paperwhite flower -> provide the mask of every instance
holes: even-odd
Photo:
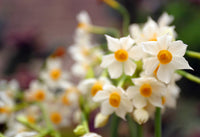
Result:
[[[177,98],[179,97],[180,89],[176,84],[175,82],[181,78],[181,76],[177,74],[173,74],[172,79],[168,85],[167,86],[167,90],[166,95],[162,97],[163,102],[164,106],[171,108],[175,108],[176,106]]]
[[[148,102],[157,107],[163,107],[162,102],[162,101],[161,97],[165,95],[166,90],[166,86],[165,85],[154,78],[152,77],[140,77],[142,78],[138,78],[132,79],[132,80],[135,85],[136,86],[130,86],[127,90],[128,97],[133,100],[132,101],[133,105],[137,108],[142,108],[146,106],[147,106]]]
[[[125,116],[127,112],[131,112],[133,108],[132,104],[131,103],[123,89],[118,87],[115,87],[111,85],[105,85],[102,91],[98,92],[97,93],[94,97],[93,100],[96,102],[101,102],[101,113],[105,115],[109,115],[115,112],[117,116],[122,117],[120,118],[125,119]]]
[[[27,101],[44,101],[52,98],[52,95],[49,91],[46,85],[43,84],[36,80],[35,80],[30,83],[30,87],[26,93],[25,91],[25,96]]]
[[[11,113],[14,106],[14,101],[5,93],[7,92],[1,91],[0,92],[0,123],[4,123],[8,121],[7,120],[11,117],[12,113]]]
[[[95,122],[94,126],[95,128],[99,128],[105,126],[107,124],[109,117],[108,115],[104,115],[100,113],[98,113],[95,118],[95,120],[94,124]]]
[[[82,136],[83,137],[103,137],[95,133],[90,133],[92,132],[88,133]]]
[[[137,24],[134,24],[130,26],[130,30],[131,36],[135,39],[137,44],[140,44],[141,42],[152,41],[157,41],[157,38],[166,34],[170,34],[174,39],[176,36],[176,34],[174,30],[174,26],[168,26],[173,20],[173,16],[170,16],[166,13],[165,13],[158,19],[158,23],[157,23],[149,17],[147,22],[145,23],[143,27],[141,27]]]
[[[47,86],[53,89],[58,88],[56,87],[61,88],[65,85],[68,84],[70,84],[68,81],[67,83],[68,75],[64,70],[63,72],[61,60],[60,58],[49,58],[48,60],[47,58],[46,69],[41,72],[40,76],[43,81],[47,84]]]
[[[168,35],[165,35],[158,38],[157,42],[144,42],[143,44],[143,48],[146,53],[150,54],[150,57],[144,59],[144,68],[145,72],[147,75],[155,73],[155,74],[159,80],[163,81],[161,82],[169,83],[173,74],[175,70],[180,69],[192,69],[187,62],[184,57],[183,57],[186,51],[187,45],[185,44],[181,41],[172,41],[172,37]]]
[[[103,86],[106,84],[111,84],[110,80],[105,77],[101,77],[98,79],[92,78],[81,81],[79,85],[78,86],[79,91],[84,95],[88,95],[88,93],[93,97],[95,96],[97,92],[103,90]]]
[[[35,132],[31,131],[32,132],[22,132],[15,135],[15,137],[34,137],[39,133]]]
[[[113,38],[109,36],[106,35],[106,37],[108,44],[108,49],[113,52],[115,53],[107,55],[106,55],[102,57],[102,61],[101,66],[103,68],[107,68],[111,78],[119,78],[122,74],[124,70],[124,72],[125,74],[130,76],[134,74],[136,67],[136,63],[135,65],[134,60],[139,60],[140,58],[140,54],[137,53],[138,50],[136,49],[139,47],[135,46],[133,48],[134,41],[133,39],[128,36],[129,37],[124,37],[119,39]]]

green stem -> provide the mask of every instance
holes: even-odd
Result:
[[[121,87],[123,86],[126,79],[127,78],[126,75],[123,75],[119,82],[117,83],[119,84],[116,86]]]
[[[178,70],[175,72],[182,76],[190,80],[199,84],[200,84],[200,78],[189,73],[185,71],[179,70]]]
[[[0,137],[6,137],[1,133],[0,133]]]
[[[190,57],[200,59],[200,53],[199,52],[191,51],[186,51],[186,55]]]
[[[155,137],[161,137],[162,132],[161,131],[161,108],[157,107],[156,109],[155,116]]]
[[[114,37],[119,37],[119,33],[118,30],[117,30],[113,28],[109,28],[97,26],[90,26],[88,31],[91,33],[105,35],[103,34],[107,34]]]
[[[84,111],[83,113],[82,111],[82,124],[85,128],[86,129],[86,133],[89,133],[90,130],[89,129],[88,123],[87,116]]]
[[[118,136],[118,132],[116,131],[118,131],[119,119],[115,114],[113,114],[111,124],[111,130],[110,134],[111,132],[111,137],[117,137]]]
[[[42,129],[36,125],[28,122],[26,119],[22,118],[18,117],[20,118],[17,118],[17,121],[29,128],[34,130],[40,133],[42,132]]]
[[[129,128],[130,137],[136,137],[136,123],[135,123],[130,115],[127,115],[127,120]]]
[[[143,129],[142,125],[137,124],[137,137],[143,137]]]
[[[53,130],[54,129],[52,124],[45,109],[43,105],[44,104],[38,103],[37,103],[40,108],[42,112],[42,116],[45,121],[46,124],[48,128],[49,129]]]

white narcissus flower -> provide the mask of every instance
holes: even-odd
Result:
[[[158,19],[158,23],[157,23],[149,17],[147,22],[145,23],[143,27],[141,27],[137,24],[134,24],[130,26],[130,30],[131,36],[135,39],[136,43],[136,44],[140,44],[141,42],[152,41],[157,41],[157,38],[166,34],[170,34],[173,38],[174,40],[176,36],[176,32],[174,30],[174,26],[168,26],[173,20],[173,16],[170,16],[166,13],[165,13]]]
[[[111,85],[105,85],[102,91],[98,92],[97,93],[93,98],[94,101],[97,102],[101,102],[101,113],[105,115],[109,115],[115,112],[117,116],[122,117],[120,118],[125,119],[125,116],[127,112],[131,112],[133,108],[133,106],[127,96],[123,89],[119,87],[115,87]]]
[[[176,108],[176,106],[177,98],[179,97],[180,89],[176,84],[175,82],[179,80],[180,80],[181,76],[177,74],[173,74],[172,79],[168,85],[167,86],[167,90],[166,95],[162,97],[163,102],[164,106],[171,108]]]
[[[83,137],[103,137],[95,133],[89,132],[91,133],[88,133],[82,136]]]
[[[150,55],[149,57],[144,59],[144,68],[145,72],[147,75],[152,74],[154,73],[160,81],[167,83],[169,83],[173,74],[175,70],[180,69],[192,69],[187,62],[184,57],[183,57],[186,51],[187,45],[185,44],[181,41],[172,41],[172,37],[169,35],[165,35],[160,37],[159,37],[157,41],[155,42],[145,42],[143,43],[143,47],[144,51]]]
[[[134,60],[139,60],[140,58],[140,54],[137,53],[138,49],[138,46],[133,46],[134,42],[135,43],[133,39],[129,36],[118,39],[110,37],[111,36],[106,35],[106,37],[108,44],[108,49],[114,53],[107,55],[106,55],[102,57],[102,62],[100,66],[103,68],[108,68],[108,71],[111,78],[119,78],[122,74],[124,70],[124,72],[125,74],[130,76],[133,75],[136,69],[136,65],[134,62]]]
[[[22,132],[15,135],[14,137],[34,137],[39,133],[35,132],[31,131],[33,132]]]
[[[63,71],[62,67],[62,63],[60,58],[48,58],[46,64],[46,68],[41,72],[40,76],[43,81],[47,84],[47,86],[53,89],[57,88],[57,87],[61,88],[67,84],[70,84],[67,80],[69,76],[67,72],[65,71]]]
[[[95,128],[99,128],[105,126],[107,124],[109,117],[109,115],[104,115],[100,113],[98,113],[95,118],[95,123],[94,121],[95,125],[94,123]]]
[[[104,77],[100,77],[99,79],[92,78],[81,81],[79,85],[78,86],[79,91],[84,95],[88,95],[88,94],[92,96],[93,97],[95,96],[97,92],[103,90],[103,86],[106,84],[111,84],[110,80],[108,78]]]
[[[132,101],[133,105],[137,108],[143,108],[149,104],[147,103],[150,103],[155,106],[158,107],[163,107],[162,102],[162,101],[161,97],[165,95],[166,91],[166,87],[165,85],[154,78],[152,77],[140,77],[142,78],[138,78],[132,79],[132,80],[135,85],[136,86],[130,86],[127,90],[128,97],[133,100]]]
[[[12,116],[12,110],[14,106],[14,102],[12,98],[9,97],[6,93],[7,92],[1,91],[0,92],[0,123],[4,123],[8,121],[7,120]]]

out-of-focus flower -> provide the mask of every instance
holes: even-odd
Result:
[[[34,137],[39,133],[31,131],[29,132],[22,132],[15,135],[15,137]]]
[[[158,19],[158,23],[157,23],[149,17],[147,22],[145,23],[143,27],[141,27],[137,24],[134,24],[130,26],[130,31],[131,35],[135,40],[137,44],[140,44],[141,42],[152,41],[157,41],[157,38],[166,34],[167,34],[171,35],[174,40],[176,36],[176,34],[174,30],[174,26],[168,26],[173,20],[173,16],[170,16],[166,13],[165,13]]]
[[[162,101],[161,97],[165,95],[166,93],[166,87],[165,85],[154,78],[152,77],[140,77],[142,78],[138,78],[132,79],[132,80],[135,85],[136,86],[130,86],[127,90],[128,97],[133,100],[132,101],[133,105],[137,108],[142,108],[146,106],[147,106],[148,102],[155,106],[159,107],[163,107],[162,102]]]
[[[136,63],[135,65],[134,60],[139,60],[140,58],[140,54],[137,53],[137,46],[134,46],[133,48],[134,41],[133,39],[128,36],[129,37],[124,37],[119,39],[113,38],[109,36],[106,35],[106,37],[108,44],[108,49],[113,52],[115,53],[107,55],[106,55],[102,57],[102,61],[101,66],[103,68],[107,68],[111,78],[119,78],[122,74],[124,70],[124,72],[125,74],[130,76],[134,74],[136,67]]]
[[[172,41],[172,37],[168,35],[163,35],[165,36],[158,37],[156,42],[150,41],[152,42],[145,42],[143,43],[143,47],[144,51],[150,55],[150,56],[144,59],[144,66],[145,72],[147,75],[155,73],[156,77],[163,82],[168,83],[170,82],[172,74],[173,74],[175,70],[180,69],[192,69],[187,62],[184,57],[183,57],[186,51],[187,45],[185,44],[181,41]]]
[[[109,115],[115,112],[117,116],[122,117],[120,118],[125,119],[125,116],[127,112],[131,112],[133,108],[133,106],[127,96],[123,89],[118,87],[115,87],[111,85],[105,85],[102,91],[98,92],[97,93],[94,97],[93,100],[96,102],[101,102],[101,113],[104,115]]]

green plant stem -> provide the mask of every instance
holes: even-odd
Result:
[[[0,137],[6,137],[1,133],[0,133]]]
[[[185,71],[181,70],[178,70],[175,72],[182,76],[190,80],[199,84],[200,84],[200,78],[189,73]]]
[[[106,34],[110,35],[114,37],[118,37],[117,38],[120,36],[118,30],[117,30],[113,28],[109,28],[97,26],[90,26],[88,30],[90,33],[99,34],[101,35],[104,34],[102,35]]]
[[[42,104],[38,102],[37,104],[40,108],[42,112],[42,116],[45,121],[46,125],[48,128],[48,129],[53,130],[54,130],[53,126],[51,122],[45,109],[43,105],[44,104]]]
[[[121,79],[120,80],[117,85],[118,87],[122,87],[123,86],[125,81],[127,77],[126,75],[123,75]]]
[[[89,133],[90,130],[89,129],[87,117],[87,114],[84,112],[83,111],[81,116],[82,120],[82,124],[85,128],[86,129],[86,133]]]
[[[155,137],[161,137],[162,132],[161,131],[161,108],[157,107],[156,109],[155,116]]]
[[[191,51],[186,51],[186,56],[194,58],[200,59],[200,53],[199,52]]]
[[[116,131],[118,131],[119,119],[115,114],[113,114],[111,122],[111,130],[110,134],[111,132],[111,137],[117,137],[118,136],[118,132]]]
[[[136,137],[136,132],[137,134],[136,129],[136,124],[133,120],[131,116],[128,114],[126,118],[127,118],[127,120],[129,128],[130,137]]]
[[[142,125],[137,124],[137,137],[143,137],[143,129]]]

